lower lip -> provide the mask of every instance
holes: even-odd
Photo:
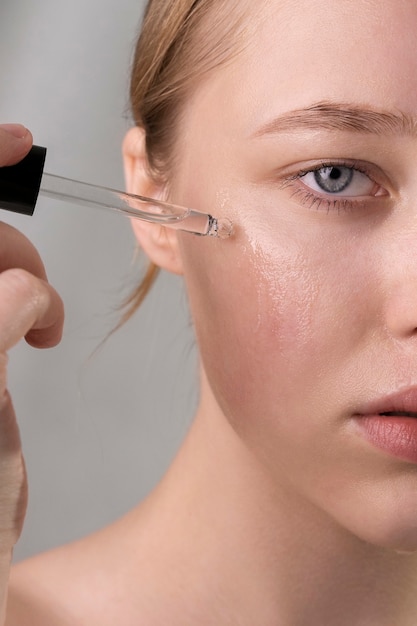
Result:
[[[417,418],[407,417],[399,417],[375,415],[366,415],[360,417],[357,421],[361,431],[365,438],[376,447],[389,453],[394,456],[417,464]]]

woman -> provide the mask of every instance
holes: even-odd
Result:
[[[201,400],[193,425],[169,472],[149,498],[119,522],[83,540],[16,566],[11,576],[6,624],[97,624],[293,626],[304,625],[413,626],[417,621],[417,421],[417,305],[416,218],[417,5],[409,0],[325,2],[262,0],[256,4],[243,0],[151,0],[132,71],[132,106],[136,124],[124,141],[127,188],[132,192],[163,198],[232,220],[235,234],[227,241],[210,240],[135,222],[134,233],[154,265],[184,275],[201,355]]]

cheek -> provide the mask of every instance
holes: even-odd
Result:
[[[369,293],[370,276],[365,277],[363,259],[356,264],[348,250],[342,250],[339,242],[332,247],[318,240],[303,241],[293,237],[278,241],[267,233],[257,232],[256,237],[250,238],[243,233],[232,242],[192,241],[185,249],[186,278],[199,346],[207,377],[220,407],[231,422],[242,431],[271,423],[276,430],[282,417],[299,416],[319,417],[324,396],[329,405],[329,388],[348,368],[356,349],[360,348],[368,334],[368,321],[370,312]]]
[[[186,277],[199,345],[206,373],[217,399],[228,416],[238,420],[244,419],[243,414],[261,410],[266,412],[268,400],[278,399],[307,365],[311,369],[311,362],[322,341],[319,316],[323,314],[319,303],[321,291],[320,284],[322,277],[314,259],[310,257],[308,264],[297,245],[274,245],[270,242],[252,243],[242,235],[237,242],[222,242],[210,256],[202,254],[201,247],[193,251],[187,266]]]

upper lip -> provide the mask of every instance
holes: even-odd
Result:
[[[414,386],[393,394],[388,395],[372,401],[361,406],[357,414],[361,416],[391,413],[392,415],[408,413],[413,414],[417,417],[417,386]]]

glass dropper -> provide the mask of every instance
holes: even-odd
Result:
[[[225,238],[231,235],[231,224],[226,220],[218,220],[209,214],[207,214],[162,201],[81,182],[50,174],[45,172],[42,177],[40,194],[52,198],[89,206],[114,210],[122,213],[127,216],[200,235],[206,235]]]
[[[232,233],[232,225],[228,219],[219,220],[208,214],[166,202],[73,180],[44,172],[44,165],[46,154],[46,148],[34,145],[28,155],[16,165],[0,167],[0,208],[29,215],[33,214],[39,194],[52,198],[89,206],[117,211],[127,216],[204,236],[213,236],[219,238],[228,238]]]

